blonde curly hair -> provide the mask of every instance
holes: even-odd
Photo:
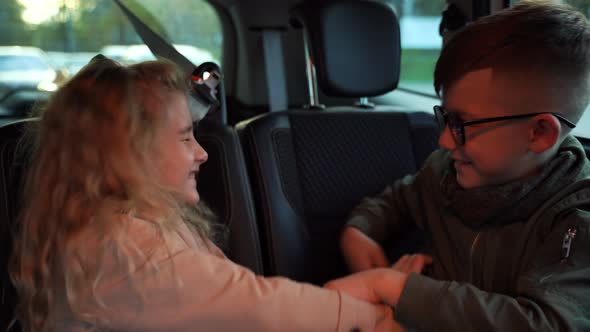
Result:
[[[150,61],[126,67],[103,57],[97,57],[54,94],[43,110],[39,121],[33,131],[34,150],[25,185],[25,198],[12,259],[11,276],[18,293],[17,317],[26,331],[47,331],[53,329],[49,322],[52,306],[61,299],[57,289],[64,289],[68,306],[75,311],[75,303],[86,285],[95,285],[101,277],[104,260],[114,256],[106,252],[105,243],[120,243],[125,241],[120,218],[113,218],[114,214],[138,215],[152,223],[162,237],[178,228],[179,222],[192,226],[203,239],[209,236],[209,225],[200,209],[187,209],[174,199],[174,193],[156,182],[149,151],[156,131],[166,116],[165,105],[172,92],[180,92],[188,96],[190,85],[187,76],[183,74],[171,63],[160,61]],[[97,240],[97,246],[89,245],[82,240],[89,231]],[[130,270],[134,263],[121,260]]]

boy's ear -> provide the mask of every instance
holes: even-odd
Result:
[[[533,123],[532,127],[529,130],[529,149],[536,153],[541,153],[553,147],[558,141],[560,136],[561,128],[559,121],[557,118],[549,113],[536,116],[532,119]]]

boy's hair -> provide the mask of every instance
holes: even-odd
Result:
[[[13,256],[12,277],[19,295],[17,314],[26,331],[41,331],[46,329],[51,307],[62,294],[56,291],[56,286],[61,285],[65,290],[66,302],[75,313],[77,307],[75,303],[83,289],[89,285],[95,287],[101,275],[103,263],[114,258],[112,248],[125,247],[130,242],[121,229],[121,220],[126,214],[139,216],[151,222],[164,239],[179,222],[188,222],[204,237],[209,235],[209,227],[205,218],[183,206],[174,199],[173,188],[164,188],[155,178],[153,140],[157,129],[169,116],[174,116],[166,106],[173,93],[188,95],[188,78],[171,63],[160,61],[150,61],[126,67],[106,58],[97,57],[55,93],[42,111],[41,118],[33,133],[35,146],[25,185],[25,199]],[[122,259],[121,264],[130,269],[133,263]],[[84,240],[88,234],[98,243],[88,243]]]
[[[481,18],[458,31],[443,48],[435,68],[434,83],[436,92],[441,97],[458,80],[469,72],[480,69],[489,68],[526,77],[543,87],[546,91],[537,91],[540,97],[547,98],[548,105],[569,116],[573,122],[577,122],[590,101],[590,23],[581,13],[566,5],[553,3],[546,1],[522,1],[512,7],[486,17]]]

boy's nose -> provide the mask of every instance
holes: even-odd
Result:
[[[450,130],[448,126],[445,126],[441,133],[439,137],[438,143],[441,148],[443,149],[450,150],[454,150],[456,147],[456,143]]]

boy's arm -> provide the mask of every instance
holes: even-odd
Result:
[[[546,240],[533,259],[533,268],[518,277],[516,288],[516,297],[482,291],[470,284],[448,281],[438,281],[416,274],[410,274],[405,284],[395,307],[395,316],[403,325],[423,331],[441,330],[446,331],[480,330],[484,331],[590,331],[590,229],[587,221],[578,224],[575,242],[568,258],[564,260],[549,258],[547,253],[560,249],[554,238]],[[564,234],[553,234],[557,238]],[[588,214],[584,220],[590,220]]]
[[[351,212],[346,226],[351,226],[357,228],[377,242],[382,243],[406,224],[416,223],[420,228],[424,228],[425,212],[427,205],[434,200],[424,188],[429,188],[436,192],[436,188],[430,188],[433,183],[439,183],[442,170],[448,158],[448,151],[438,150],[431,154],[424,164],[421,170],[414,175],[409,175],[397,181],[392,185],[386,187],[378,196],[364,199]]]
[[[351,217],[344,228],[340,236],[340,247],[346,264],[351,272],[357,272],[380,267],[386,267],[390,264],[384,250],[381,246],[394,234],[400,233],[401,224],[409,222],[405,207],[397,207],[404,204],[399,202],[405,197],[397,191],[412,190],[406,182],[413,182],[415,177],[409,176],[386,188],[380,195],[374,198],[366,198],[352,212]]]
[[[414,176],[407,176],[397,181],[394,185],[386,187],[384,191],[375,197],[363,199],[360,204],[351,211],[349,219],[345,226],[340,238],[340,245],[345,260],[352,273],[378,267],[387,267],[389,263],[381,245],[393,236],[400,233],[405,225],[414,223],[423,229],[425,228],[428,205],[435,201],[432,197],[427,197],[429,190],[423,188],[437,189],[432,187],[431,183],[439,183],[440,173],[443,165],[449,154],[441,149],[431,154],[420,171]]]
[[[408,199],[417,196],[412,186],[415,180],[415,176],[408,175],[394,184],[385,188],[378,196],[365,198],[351,211],[350,216],[346,224],[347,228],[351,226],[357,228],[374,240],[380,243],[384,243],[387,238],[403,225],[411,221],[409,212],[411,203]]]

